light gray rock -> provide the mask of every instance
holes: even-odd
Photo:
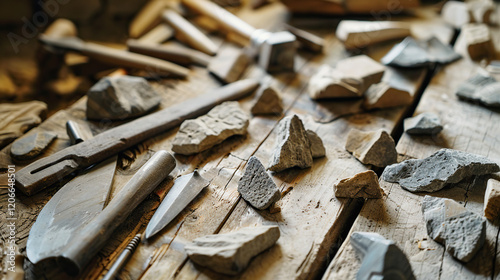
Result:
[[[323,157],[326,155],[326,151],[322,140],[315,132],[311,130],[307,130],[306,132],[309,140],[311,144],[311,149],[312,157],[315,158]]]
[[[426,112],[418,115],[414,117],[405,119],[404,122],[404,129],[406,133],[416,135],[434,135],[439,133],[443,128],[443,127],[439,118],[436,114],[430,112]]]
[[[53,140],[57,138],[57,135],[49,132],[40,131],[19,139],[13,142],[10,151],[13,158],[20,160],[26,160],[34,158],[44,151],[50,144]]]
[[[262,164],[256,157],[252,156],[248,161],[245,172],[238,184],[238,190],[242,197],[246,201],[256,208],[262,210],[266,209],[281,198],[281,193],[271,177],[269,175]]]
[[[350,238],[350,242],[356,253],[361,258],[362,263],[356,277],[357,280],[391,279],[400,280],[412,280],[416,279],[412,271],[412,269],[407,257],[401,249],[396,245],[394,241],[385,239],[384,237],[377,233],[367,232],[353,232]]]
[[[215,107],[205,115],[201,116],[196,119],[187,120],[182,123],[178,132],[173,141],[172,151],[179,154],[190,155],[204,151],[222,142],[226,139],[234,135],[242,135],[246,134],[249,122],[249,118],[248,114],[244,112],[236,101],[229,101]]]
[[[278,129],[276,144],[272,154],[268,169],[272,171],[281,171],[292,167],[307,168],[312,166],[313,160],[311,149],[311,144],[302,122],[297,115],[294,115],[283,118],[280,122],[277,129]]]
[[[361,87],[358,87],[361,94],[363,93],[372,85],[380,82],[385,72],[386,67],[373,59],[366,55],[357,55],[340,60],[335,66],[336,70],[341,72],[345,77],[357,79],[362,81]]]
[[[467,81],[460,85],[455,94],[460,98],[464,100],[480,103],[480,104],[491,107],[500,107],[500,84],[494,78],[490,76],[485,73],[479,73],[472,77],[467,80]]]
[[[497,219],[500,214],[500,181],[493,179],[488,179],[487,186],[484,197],[484,216],[488,219],[493,221],[493,220]]]
[[[478,214],[469,211],[461,205],[453,200],[444,198],[425,196],[422,205],[423,218],[426,224],[428,235],[437,242],[443,244],[451,255],[461,261],[466,262],[470,261],[485,243],[486,233],[486,219]]]
[[[362,96],[363,91],[361,91],[364,86],[362,78],[348,77],[338,70],[326,65],[322,65],[319,69],[310,79],[307,90],[312,99],[342,98],[357,98]]]
[[[383,167],[397,162],[397,152],[395,147],[395,143],[391,136],[387,132],[382,129],[366,132],[352,128],[348,135],[345,148],[362,163],[374,165],[379,167]]]
[[[434,192],[444,188],[446,184],[452,184],[460,182],[462,179],[476,175],[484,175],[500,171],[500,167],[488,158],[460,151],[449,149],[441,149],[432,155],[424,159],[411,159],[387,167],[382,174],[382,178],[387,182],[398,183],[405,189],[411,192]]]
[[[469,99],[473,101],[475,101],[487,107],[491,107],[500,108],[500,82],[496,82],[487,85],[478,90],[472,95],[471,95]]]
[[[282,99],[280,95],[275,88],[266,85],[262,86],[257,90],[256,97],[251,109],[251,113],[254,115],[280,115],[283,111]]]
[[[376,173],[371,170],[359,173],[351,177],[343,179],[335,185],[335,197],[352,198],[382,198],[383,192],[379,185],[378,177]]]
[[[88,119],[97,120],[101,120],[105,119],[112,120],[121,120],[141,116],[159,106],[161,98],[158,94],[144,78],[128,76],[116,76],[114,77],[107,77],[103,78],[92,87],[87,94],[87,109],[86,114]]]
[[[236,275],[244,270],[248,265],[252,258],[274,245],[279,238],[280,234],[278,226],[261,226],[253,228],[245,228],[238,231],[224,234],[209,235],[195,239],[193,242],[184,247],[190,259],[195,263],[220,273],[231,275]]]
[[[396,88],[392,86],[386,82],[382,82],[377,84],[373,84],[365,93],[365,100],[363,104],[363,107],[368,110],[382,108],[388,108],[400,106],[405,106],[411,104],[412,100],[412,97],[408,91],[401,89]]]

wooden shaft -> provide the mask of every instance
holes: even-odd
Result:
[[[163,14],[163,19],[169,23],[176,31],[175,36],[181,41],[183,41],[192,47],[209,55],[215,55],[217,51],[217,47],[209,38],[193,25],[176,12],[171,10],[166,10]]]
[[[143,43],[137,40],[127,40],[127,44],[129,51],[173,62],[177,64],[183,65],[187,65],[196,64],[203,66],[207,66],[210,60],[210,56],[195,50],[178,46],[174,46],[154,45]]]
[[[182,3],[189,8],[199,13],[209,17],[216,21],[223,28],[229,31],[231,31],[245,38],[250,39],[252,36],[252,34],[256,29],[233,14],[214,3],[206,0],[182,0]]]
[[[240,99],[248,95],[258,87],[258,81],[249,79],[236,82],[173,106],[137,119],[99,134],[87,141],[66,148],[56,153],[38,160],[16,172],[16,187],[25,194],[30,195],[39,191],[78,170],[99,162],[115,154],[154,136],[180,125],[184,120],[194,118],[206,113],[215,106],[227,101]]]
[[[85,47],[82,51],[83,54],[105,63],[116,65],[120,67],[133,68],[147,71],[152,73],[164,75],[173,75],[179,77],[187,77],[189,70],[183,67],[170,62],[147,56],[126,51],[111,48],[92,43],[85,43]]]
[[[106,243],[113,232],[133,211],[167,176],[176,167],[176,162],[173,156],[166,151],[160,150],[152,156],[110,202],[102,212],[87,225],[83,229],[79,230],[76,236],[72,238],[72,242],[68,246],[64,248],[64,252],[58,260],[58,264],[70,275],[78,275],[82,270],[95,255]]]

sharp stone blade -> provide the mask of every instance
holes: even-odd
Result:
[[[174,183],[174,184],[156,211],[147,226],[145,238],[148,239],[163,229],[167,225],[191,202],[204,188],[208,186],[210,182],[202,177],[196,170],[195,172],[179,177]]]
[[[117,155],[110,158],[85,171],[62,187],[49,201],[44,207],[38,216],[30,232],[27,243],[27,255],[30,261],[35,264],[44,259],[60,256],[64,248],[71,240],[77,230],[87,224],[102,211],[108,197],[112,181],[116,169]]]

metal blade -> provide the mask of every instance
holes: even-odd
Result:
[[[208,186],[210,182],[202,177],[196,170],[195,172],[179,177],[174,183],[174,184],[156,211],[147,226],[145,238],[148,239],[163,229],[167,225],[191,202],[204,188]]]
[[[49,201],[41,211],[30,231],[27,243],[27,255],[30,261],[35,264],[44,259],[60,256],[63,249],[70,241],[76,231],[86,225],[103,210],[106,201],[109,195],[110,188],[115,171],[117,160],[117,155],[110,158],[85,171],[62,187]]]

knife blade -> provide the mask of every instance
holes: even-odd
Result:
[[[147,226],[145,234],[146,239],[150,238],[160,231],[166,226],[191,202],[204,188],[208,186],[210,182],[201,176],[197,171],[186,175],[184,175],[175,180],[174,184],[154,214]]]

